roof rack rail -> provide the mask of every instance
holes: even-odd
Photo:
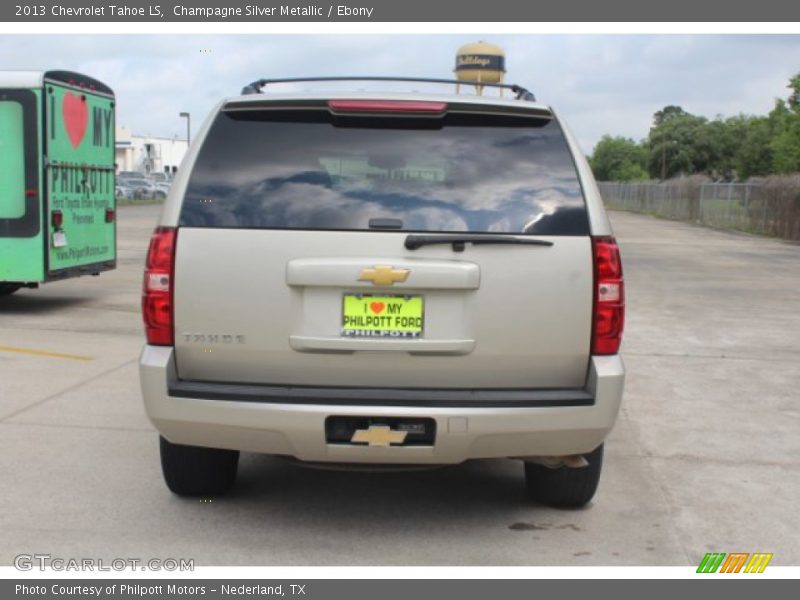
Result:
[[[513,92],[516,100],[535,101],[535,97],[533,93],[521,86],[513,84],[488,83],[476,81],[426,78],[367,76],[343,76],[339,77],[321,77],[299,78],[264,79],[257,80],[244,87],[241,92],[242,95],[261,94],[264,87],[271,84],[310,82],[360,81],[410,82],[467,85],[477,85],[494,88],[507,89]]]

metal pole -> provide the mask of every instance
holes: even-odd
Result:
[[[727,198],[728,202],[727,213],[727,226],[730,227],[732,226],[732,206],[733,200],[732,196],[733,190],[733,183],[729,183]]]
[[[186,131],[187,149],[190,144],[190,113],[186,112],[179,112],[179,116],[186,119]]]

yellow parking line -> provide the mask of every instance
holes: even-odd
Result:
[[[11,352],[31,355],[58,358],[62,358],[83,361],[90,361],[94,360],[94,357],[62,353],[39,350],[22,348],[10,346],[0,345],[0,351]]]

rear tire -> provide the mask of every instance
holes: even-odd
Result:
[[[13,294],[23,286],[16,284],[0,283],[0,296],[4,296]]]
[[[171,443],[162,436],[160,440],[160,451],[162,470],[166,484],[173,493],[182,496],[216,496],[228,492],[235,484],[239,455],[239,451],[208,448],[176,444]]]
[[[583,455],[588,462],[588,466],[579,468],[560,467],[552,468],[533,463],[525,463],[525,483],[527,496],[532,500],[557,508],[579,508],[585,506],[593,497],[597,489],[600,477],[603,459],[603,444],[588,454]]]

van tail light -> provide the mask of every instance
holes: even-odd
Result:
[[[51,213],[51,224],[54,230],[58,230],[62,227],[63,223],[63,215],[62,211],[58,210],[53,210]]]
[[[177,229],[170,227],[158,227],[151,237],[144,275],[142,302],[142,311],[147,343],[153,345],[169,346],[174,345],[173,293],[174,265],[175,250],[177,238]]]
[[[592,335],[592,355],[609,355],[618,353],[623,334],[625,305],[623,272],[618,246],[614,238],[610,237],[593,237],[592,242],[594,265],[594,291]]]

